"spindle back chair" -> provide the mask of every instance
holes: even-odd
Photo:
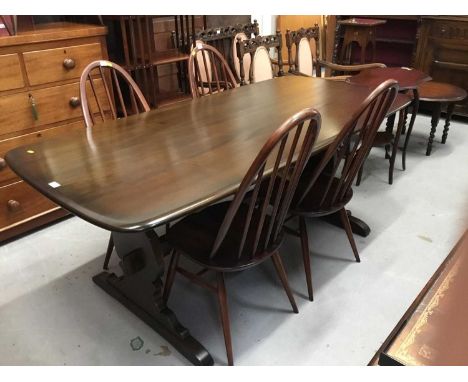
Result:
[[[298,234],[301,238],[302,246],[302,251],[310,300],[313,300],[307,232],[304,218],[324,216],[339,212],[356,260],[360,261],[359,255],[354,240],[345,206],[352,199],[352,190],[351,186],[362,164],[370,150],[378,129],[388,112],[397,95],[399,89],[398,84],[395,80],[387,80],[372,91],[332,143],[328,147],[318,164],[309,165],[304,172],[299,182],[292,204],[291,213],[300,217],[300,225]]]
[[[208,95],[235,88],[237,84],[234,76],[226,61],[221,54],[221,53],[211,46],[203,43],[198,40],[191,52],[188,66],[190,87],[192,98],[197,98]]]
[[[109,119],[115,119],[142,112],[148,112],[150,108],[146,100],[139,87],[127,72],[122,67],[115,63],[105,60],[92,61],[83,71],[80,80],[80,92],[81,106],[86,127],[91,127],[100,121],[103,122]],[[104,95],[98,87],[100,86],[104,87]],[[110,110],[106,110],[105,105],[108,105]],[[93,105],[98,105],[93,110]],[[124,91],[121,85],[125,85]]]
[[[80,98],[82,111],[86,127],[91,128],[97,123],[103,122],[107,119],[115,119],[142,112],[148,112],[150,108],[146,100],[138,86],[128,73],[119,65],[109,61],[103,60],[98,60],[90,63],[83,71],[80,78]],[[103,268],[107,270],[114,246],[113,240],[111,234],[107,248]],[[126,85],[126,88],[122,92],[121,85]],[[131,105],[131,110],[127,109],[129,101]]]
[[[224,273],[245,270],[271,258],[294,311],[298,312],[278,250],[282,242],[284,222],[302,172],[311,155],[313,147],[320,131],[321,120],[319,112],[312,108],[307,108],[295,114],[282,124],[269,138],[251,165],[236,192],[232,201],[213,205],[178,222],[168,230],[166,237],[168,242],[174,249],[168,272],[163,295],[164,300],[168,298],[177,271],[197,284],[217,293],[220,309],[227,354],[229,365],[233,364],[232,345],[224,279]],[[178,266],[180,253],[205,269],[195,274]],[[217,273],[217,285],[213,286],[201,277],[208,269]]]

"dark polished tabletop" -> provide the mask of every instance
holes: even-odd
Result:
[[[383,68],[373,68],[364,70],[356,75],[351,77],[346,80],[349,83],[353,84],[366,85],[372,87],[378,86],[382,82],[388,79],[393,79],[399,82],[400,90],[414,89],[423,83],[431,80],[431,77],[425,73],[416,69],[401,67],[385,67]]]
[[[310,106],[317,108],[322,116],[322,128],[314,150],[318,151],[328,145],[370,92],[368,88],[319,78],[287,76],[156,110],[103,124],[96,128],[14,149],[6,155],[7,162],[16,173],[35,188],[61,206],[84,219],[103,228],[118,232],[142,231],[177,218],[233,193],[240,183],[251,163],[272,132],[293,113]]]

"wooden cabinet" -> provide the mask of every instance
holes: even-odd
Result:
[[[56,23],[52,24],[37,25],[34,31],[21,33],[15,36],[0,37],[0,242],[68,214],[25,183],[9,168],[4,160],[5,153],[15,147],[36,142],[42,138],[60,136],[84,128],[79,97],[79,78],[84,67],[90,62],[97,59],[107,59],[107,50],[105,40],[107,29],[101,26],[69,23]],[[98,92],[105,90],[97,84]]]
[[[379,16],[365,16],[371,18],[385,19],[387,24],[377,27],[377,36],[376,61],[384,63],[388,66],[410,66],[427,73],[436,81],[449,83],[460,87],[468,91],[468,16]],[[343,37],[343,29],[336,24],[337,19],[351,17],[349,16],[328,16],[327,41],[327,59],[337,63]],[[454,113],[463,116],[468,116],[468,99],[466,99],[455,106]],[[352,55],[356,59],[359,52],[355,51]],[[425,109],[422,104],[420,110]]]
[[[468,17],[464,16],[439,16],[437,17],[422,17],[420,33],[418,46],[416,54],[415,67],[426,72],[436,81],[449,83],[460,87],[468,91]],[[463,102],[455,106],[454,112],[459,115],[468,116],[468,100],[465,99]]]

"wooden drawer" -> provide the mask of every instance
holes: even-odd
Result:
[[[0,55],[0,91],[15,89],[23,88],[25,85],[21,71],[19,58],[18,54],[14,54]]]
[[[79,98],[79,82],[65,85],[58,86],[0,97],[0,125],[2,134],[8,134],[30,129],[57,122],[64,122],[71,119],[81,117],[82,113],[80,105],[71,106],[71,101],[73,97]],[[102,99],[106,99],[105,90],[100,79],[95,81],[98,96]],[[32,103],[33,99],[35,104],[37,119],[33,118],[33,110]],[[97,110],[96,102],[91,102],[91,110]],[[102,106],[107,110],[111,109],[106,101]]]
[[[24,182],[20,181],[7,186],[0,187],[0,232],[8,227],[20,222],[41,214],[57,207],[54,203],[35,190]]]
[[[437,38],[455,40],[461,40],[461,42],[466,44],[468,39],[468,27],[467,23],[465,23],[454,21],[443,20],[439,21],[433,21],[431,26],[430,35]]]
[[[27,74],[30,85],[36,85],[79,78],[84,68],[91,62],[95,60],[103,59],[102,49],[99,43],[88,44],[51,49],[35,51],[23,53]]]
[[[63,136],[70,132],[81,129],[84,129],[84,120],[76,122],[37,132],[16,137],[2,141],[0,141],[0,185],[19,179],[15,173],[9,168],[4,159],[7,152],[17,147],[24,145],[33,144],[42,139],[55,137],[61,135]]]

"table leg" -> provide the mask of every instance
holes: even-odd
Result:
[[[441,113],[441,103],[437,101],[434,105],[434,108],[432,113],[431,124],[431,129],[428,141],[426,152],[426,156],[430,156],[432,149],[433,140],[435,136],[436,128],[439,122]]]
[[[406,168],[406,152],[410,137],[416,117],[419,107],[419,93],[417,89],[417,88],[413,90],[414,96],[414,98],[412,104],[412,114],[409,126],[407,131],[403,148],[402,158],[402,162],[403,170],[407,169]]]
[[[403,125],[401,133],[403,135],[407,134],[406,133],[406,128],[407,124],[408,110],[409,108],[408,107],[404,109],[404,118]]]
[[[448,133],[451,119],[454,109],[455,103],[449,103],[447,107],[447,110],[445,123],[442,138],[442,142],[440,143],[445,144],[446,142]]]
[[[386,127],[386,133],[388,134],[392,134],[393,132],[393,130],[395,119],[396,114],[394,113],[387,118]],[[390,159],[389,150],[389,146],[387,145],[385,145],[385,159]]]
[[[176,316],[166,305],[162,297],[163,291],[162,277],[164,273],[164,262],[158,236],[155,232],[151,231],[130,233],[112,233],[112,237],[116,251],[121,260],[120,265],[123,272],[122,276],[107,272],[102,272],[93,277],[93,281],[105,291],[125,306],[156,331],[170,343],[183,355],[195,365],[213,365],[213,358],[202,345],[190,335],[189,331],[179,323]]]
[[[362,220],[352,215],[351,211],[347,210],[348,217],[351,227],[353,233],[362,237],[366,237],[370,234],[371,230],[369,226]],[[321,219],[331,224],[340,228],[344,228],[341,217],[339,212],[333,214],[321,217]]]
[[[405,110],[400,110],[399,115],[398,125],[393,142],[392,153],[390,158],[389,177],[389,184],[393,184],[393,178],[394,166],[398,149],[399,141],[401,134],[402,129],[405,121]],[[395,117],[395,114],[392,116]]]

